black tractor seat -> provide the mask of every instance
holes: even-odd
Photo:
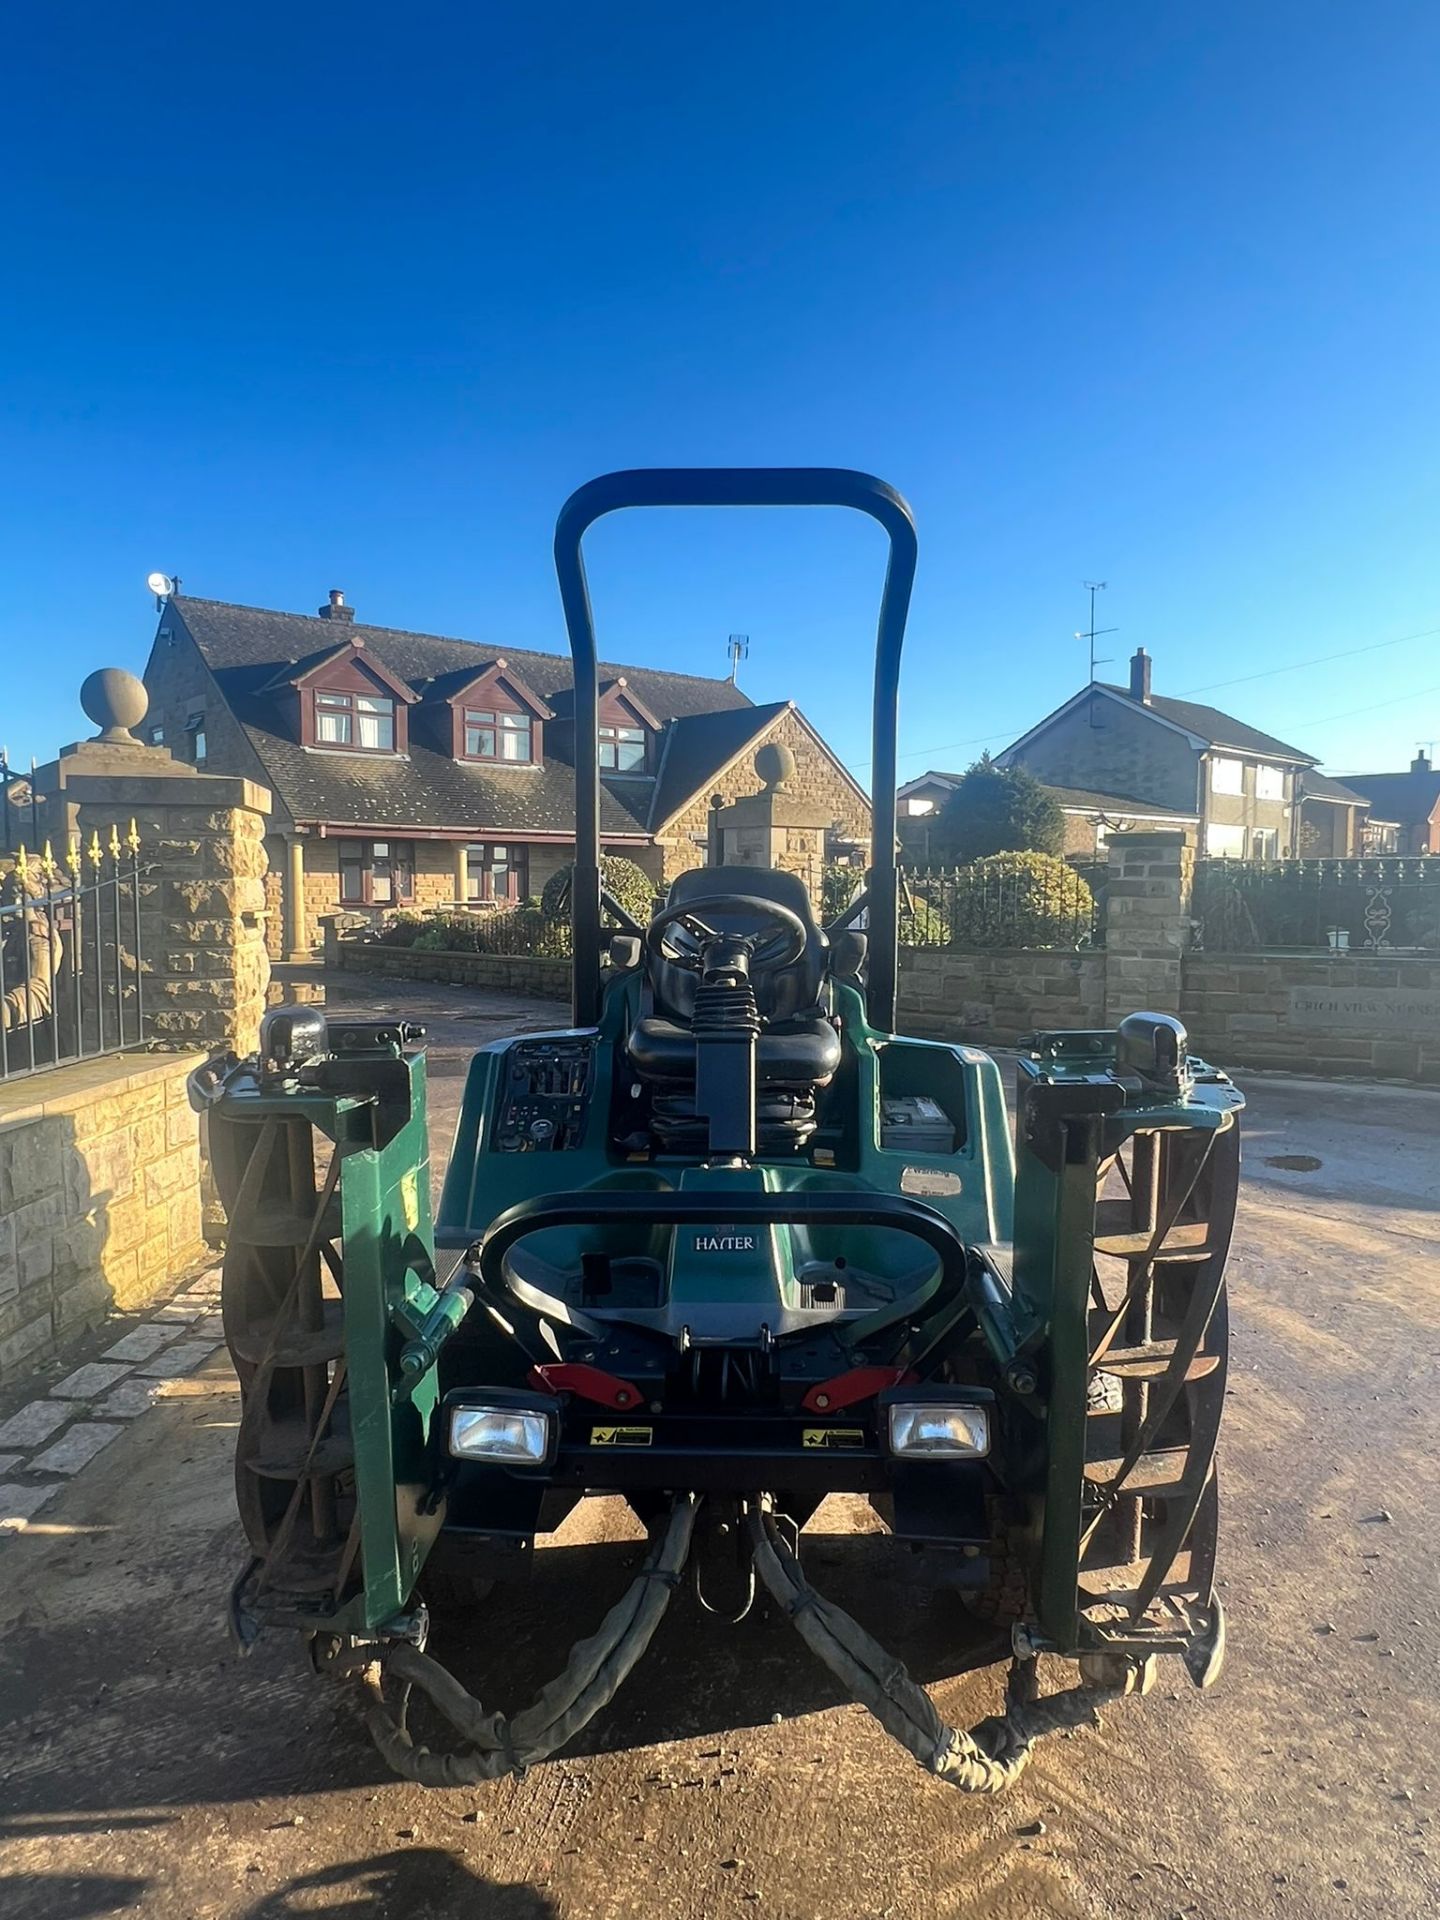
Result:
[[[754,974],[753,981],[761,1026],[756,1046],[757,1128],[763,1151],[793,1150],[814,1132],[814,1093],[834,1076],[842,1057],[841,1037],[825,1005],[829,947],[800,876],[772,869],[722,866],[694,870],[678,877],[670,889],[667,907],[729,895],[777,901],[803,921],[807,936],[804,950],[788,965]],[[699,975],[662,957],[649,954],[643,1012],[628,1037],[628,1057],[639,1079],[655,1088],[652,1130],[670,1149],[687,1151],[703,1146],[704,1122],[695,1116],[696,1040],[692,1027]],[[750,934],[761,930],[761,921],[745,912],[706,908],[706,917],[719,931]]]

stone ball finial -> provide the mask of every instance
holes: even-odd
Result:
[[[138,677],[124,669],[110,667],[91,672],[80,688],[80,703],[85,713],[100,729],[97,739],[125,744],[139,744],[132,731],[145,718],[149,705],[147,689]]]
[[[793,751],[787,746],[778,742],[768,742],[760,747],[754,756],[754,767],[767,790],[784,790],[796,770],[796,760]]]

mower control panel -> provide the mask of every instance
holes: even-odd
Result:
[[[557,1151],[579,1146],[593,1077],[594,1042],[583,1039],[521,1041],[510,1048],[505,1061],[503,1091],[493,1137],[494,1150],[501,1152]]]

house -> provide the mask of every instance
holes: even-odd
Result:
[[[149,738],[194,764],[263,781],[275,796],[267,854],[271,955],[298,957],[313,948],[319,916],[342,907],[382,915],[395,907],[526,899],[573,856],[573,690],[569,657],[361,624],[338,589],[314,617],[178,595],[165,601],[144,676],[150,699]],[[599,741],[602,845],[637,861],[661,890],[679,872],[705,863],[713,797],[733,801],[760,789],[752,761],[758,746],[774,741],[794,752],[796,791],[830,809],[836,839],[850,845],[869,836],[868,797],[790,700],[757,706],[731,681],[646,668],[601,667]]]
[[[1104,848],[1110,835],[1144,827],[1169,827],[1183,830],[1193,846],[1198,832],[1198,815],[1111,792],[1061,786],[1040,782],[1059,805],[1065,823],[1064,856],[1073,859],[1091,859]],[[938,814],[963,777],[959,772],[930,771],[898,788],[898,828],[907,856],[924,865],[929,859],[928,823]]]
[[[1418,751],[1407,772],[1354,775],[1349,783],[1368,798],[1370,813],[1370,844],[1365,846],[1364,852],[1397,852],[1403,854],[1440,854],[1440,772],[1424,751]],[[1380,829],[1387,822],[1394,828],[1391,845],[1382,844]]]
[[[1152,658],[1140,647],[1132,658],[1127,688],[1096,682],[1084,687],[996,757],[1000,765],[1024,765],[1044,783],[1116,799],[1116,805],[1147,804],[1196,822],[1199,852],[1211,857],[1274,861],[1295,851],[1301,777],[1316,767],[1317,758],[1211,706],[1152,692]]]
[[[1370,800],[1348,783],[1342,782],[1308,767],[1298,774],[1298,823],[1295,844],[1296,855],[1301,858],[1352,858],[1373,850],[1369,843],[1381,830],[1381,824],[1369,819]]]

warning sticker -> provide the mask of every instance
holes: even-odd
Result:
[[[646,1447],[652,1445],[653,1429],[648,1426],[628,1425],[596,1426],[591,1427],[590,1444],[597,1447]]]
[[[803,1429],[802,1444],[805,1449],[817,1448],[844,1449],[863,1447],[865,1443],[864,1430],[859,1428],[822,1427]]]

